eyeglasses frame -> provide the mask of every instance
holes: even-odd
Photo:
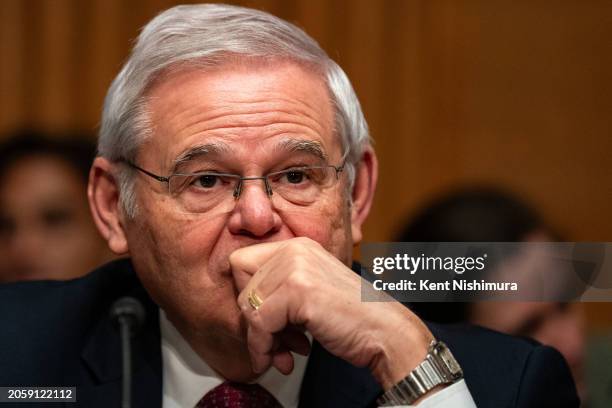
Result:
[[[208,172],[188,173],[177,173],[167,176],[161,176],[153,173],[137,165],[130,160],[122,159],[118,161],[125,163],[130,167],[160,182],[168,184],[168,192],[170,195],[170,178],[174,176],[191,176],[201,174],[207,174],[224,177],[230,177],[239,180],[233,192],[233,196],[236,200],[241,196],[243,181],[248,180],[263,180],[264,182],[266,194],[270,197],[274,195],[268,179],[270,176],[288,171],[286,170],[270,173],[262,176],[241,176],[237,174]],[[339,166],[332,165],[312,166],[305,166],[294,168],[297,169],[333,168],[336,172],[336,180],[339,180],[339,174],[344,170],[346,163],[346,153],[343,158],[343,163]]]

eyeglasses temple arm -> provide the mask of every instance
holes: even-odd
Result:
[[[129,165],[131,167],[141,172],[146,175],[155,179],[158,181],[168,183],[169,181],[169,177],[165,177],[157,175],[146,170],[140,167],[129,161],[125,161],[125,163]]]

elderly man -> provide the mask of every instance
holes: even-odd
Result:
[[[139,298],[147,310],[147,322],[134,341],[134,403],[140,406],[185,407],[366,407],[380,405],[471,406],[578,406],[567,366],[555,350],[479,329],[430,327],[397,302],[361,302],[361,279],[350,267],[352,249],[362,238],[361,228],[371,206],[377,177],[377,163],[359,103],[345,74],[310,37],[292,25],[260,11],[221,5],[175,6],[146,25],[129,59],[113,83],[106,98],[99,141],[99,154],[90,172],[89,197],[96,224],[113,252],[130,257],[106,266],[86,278],[61,285],[45,283],[3,288],[1,319],[9,331],[0,344],[1,385],[76,385],[78,402],[86,406],[110,406],[118,404],[120,386],[119,341],[107,317],[109,304],[122,295]]]

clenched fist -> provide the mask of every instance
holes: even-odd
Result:
[[[262,372],[272,366],[284,373],[290,373],[293,367],[293,358],[290,351],[304,354],[308,353],[309,343],[303,331],[307,331],[329,352],[356,366],[367,366],[385,390],[403,378],[425,358],[428,346],[433,336],[421,320],[408,309],[396,302],[361,302],[361,278],[315,241],[302,237],[279,242],[259,244],[235,250],[230,257],[230,266],[239,291],[238,303],[247,323],[247,341],[254,372]],[[262,303],[253,305],[253,298]]]

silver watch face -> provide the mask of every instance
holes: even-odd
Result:
[[[440,359],[447,368],[452,376],[462,376],[462,370],[458,363],[454,357],[451,352],[444,343],[438,342],[434,348],[433,353],[435,355]]]
[[[445,348],[443,349],[442,349],[439,355],[449,369],[451,373],[455,374],[456,373],[460,371],[461,371],[461,367],[460,367],[455,359],[449,349]]]

